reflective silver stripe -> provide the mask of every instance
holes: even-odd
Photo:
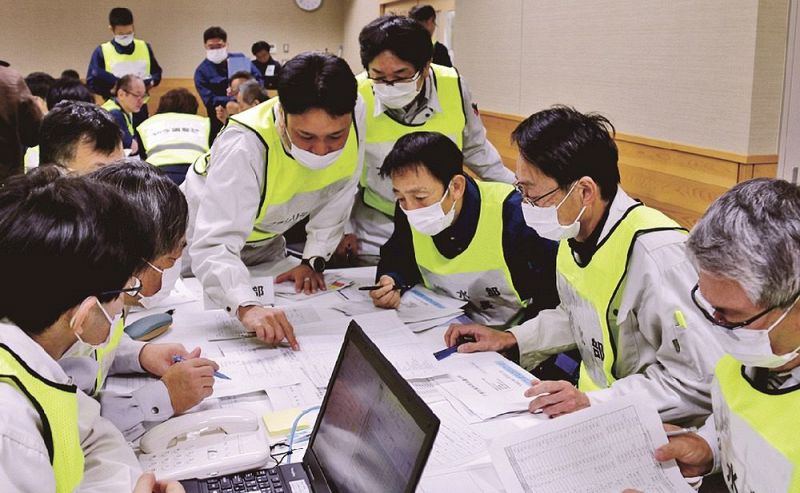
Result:
[[[175,143],[173,144],[164,144],[156,146],[154,148],[147,150],[146,148],[146,153],[149,155],[157,154],[157,153],[168,150],[192,150],[204,153],[208,151],[207,148],[200,145],[189,143]]]

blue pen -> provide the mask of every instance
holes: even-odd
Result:
[[[215,371],[214,374],[215,377],[228,380],[231,380],[231,378],[218,371]],[[184,361],[186,359],[179,355],[174,355],[173,358],[173,362],[176,363]]]
[[[440,361],[456,352],[457,352],[459,346],[463,344],[471,342],[475,342],[474,338],[470,336],[459,336],[455,345],[449,347],[434,353],[433,354],[436,359]]]

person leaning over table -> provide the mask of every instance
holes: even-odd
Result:
[[[145,425],[160,423],[195,406],[212,394],[214,382],[213,372],[219,368],[213,361],[200,357],[200,347],[189,352],[179,343],[147,343],[135,341],[123,331],[128,307],[143,304],[162,289],[171,290],[171,284],[163,281],[168,275],[174,274],[173,284],[180,271],[179,261],[185,244],[185,234],[188,211],[185,199],[178,187],[165,175],[150,165],[135,158],[126,158],[101,168],[88,175],[90,179],[111,185],[152,219],[154,228],[150,234],[155,246],[154,254],[138,266],[133,275],[141,287],[137,293],[129,292],[124,295],[125,312],[113,329],[108,343],[102,348],[94,350],[78,341],[58,362],[83,391],[99,400],[102,414],[119,428],[127,440],[135,440],[146,431]],[[159,378],[129,393],[110,392],[104,389],[105,380],[110,374],[139,374],[146,373]],[[173,363],[173,356],[182,356],[186,361]]]
[[[735,186],[715,201],[693,229],[687,243],[688,256],[699,271],[699,280],[690,291],[698,311],[713,324],[713,337],[727,354],[717,363],[712,391],[713,413],[698,432],[669,438],[670,442],[656,451],[656,459],[663,461],[675,459],[684,476],[692,477],[721,472],[730,492],[800,492],[800,429],[797,422],[797,411],[800,407],[800,245],[800,188],[783,180],[762,178],[749,181]]]
[[[360,254],[375,255],[392,234],[395,200],[390,180],[379,173],[385,157],[399,137],[416,131],[437,131],[451,138],[463,152],[465,165],[485,181],[513,183],[513,173],[504,166],[497,151],[486,137],[486,131],[477,112],[473,109],[471,93],[456,69],[431,64],[432,46],[430,34],[419,22],[404,16],[383,16],[371,22],[363,28],[359,36],[360,56],[365,72],[359,75],[359,92],[366,105],[366,151],[363,174],[360,180],[360,188],[347,233],[337,249],[337,255]]]
[[[477,342],[461,345],[460,352],[509,350],[518,347],[523,366],[533,366],[550,354],[577,347],[582,359],[578,389],[566,381],[544,381],[533,385],[525,394],[534,397],[529,406],[530,412],[541,411],[552,418],[633,392],[644,395],[666,421],[687,424],[700,424],[711,411],[710,390],[713,368],[722,351],[711,340],[709,322],[695,312],[689,294],[698,277],[685,252],[686,231],[662,213],[630,198],[619,185],[618,154],[610,122],[598,114],[582,114],[570,107],[558,106],[533,114],[516,128],[511,137],[520,150],[517,165],[518,188],[523,196],[522,211],[526,221],[540,236],[560,241],[556,263],[559,306],[503,333],[478,325],[452,325],[445,334],[446,343],[453,346],[460,335],[472,335]]]
[[[386,158],[380,172],[382,177],[389,177],[398,200],[394,216],[395,225],[393,235],[382,248],[376,277],[381,288],[370,292],[374,305],[393,309],[399,306],[401,291],[419,283],[454,298],[469,302],[467,313],[472,319],[488,325],[505,325],[526,309],[533,315],[542,309],[555,307],[558,303],[555,281],[555,258],[557,243],[541,238],[525,224],[520,207],[521,195],[509,184],[477,181],[463,173],[463,156],[456,144],[442,134],[433,132],[415,132],[401,137]]]
[[[81,391],[56,363],[63,353],[78,341],[101,348],[110,336],[114,320],[123,306],[119,295],[133,286],[132,274],[143,258],[152,256],[152,243],[146,239],[151,221],[111,187],[83,178],[62,176],[50,166],[10,180],[0,190],[0,271],[15,282],[0,283],[0,462],[0,478],[4,491],[27,492],[91,492],[132,491],[136,482],[135,492],[164,491],[167,485],[155,485],[153,475],[142,475],[138,461],[120,432],[100,414],[100,405]],[[183,491],[174,482],[167,491]]]
[[[285,338],[297,350],[293,328],[281,310],[262,306],[252,291],[247,266],[286,257],[283,233],[308,216],[307,235],[302,264],[276,277],[275,282],[293,281],[298,292],[312,293],[325,287],[322,270],[340,240],[353,202],[363,159],[364,106],[357,96],[356,81],[346,61],[333,55],[309,52],[298,55],[284,65],[278,77],[278,97],[232,117],[228,125],[212,146],[209,161],[202,155],[188,173],[183,186],[190,208],[188,240],[191,267],[209,298],[224,307],[261,340],[275,345]]]

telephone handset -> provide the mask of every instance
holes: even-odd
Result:
[[[211,477],[233,473],[248,469],[270,466],[269,442],[260,418],[254,413],[244,410],[220,409],[203,411],[176,417],[154,427],[141,438],[139,460],[143,470],[155,472],[157,478],[167,480],[178,480]]]

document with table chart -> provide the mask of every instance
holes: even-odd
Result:
[[[659,463],[654,458],[655,448],[668,443],[658,413],[635,395],[616,399],[497,438],[489,446],[493,463],[508,492],[545,493],[569,493],[584,491],[618,493],[628,488],[652,493],[694,492],[682,477],[674,461]]]

